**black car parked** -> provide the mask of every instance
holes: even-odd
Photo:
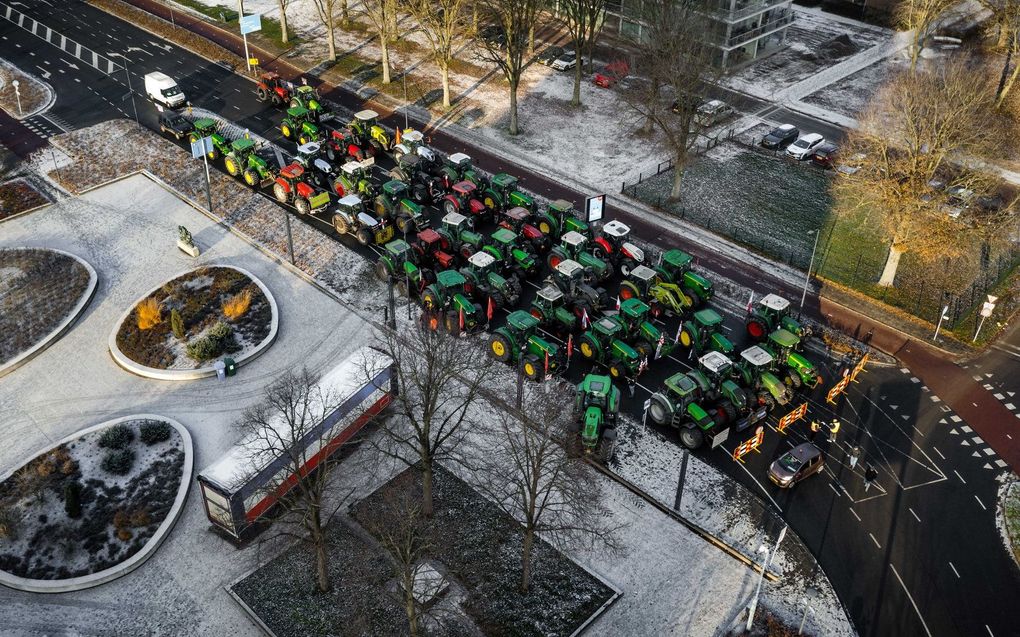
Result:
[[[783,124],[773,130],[761,140],[761,146],[771,149],[782,149],[789,145],[798,139],[800,132],[797,127],[789,124]]]
[[[172,111],[161,113],[159,117],[159,126],[162,133],[174,136],[176,140],[180,141],[194,130],[192,123],[181,115]]]

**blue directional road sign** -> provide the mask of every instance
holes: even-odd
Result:
[[[240,31],[242,35],[244,35],[261,30],[261,14],[253,14],[244,16],[239,19]]]
[[[202,158],[207,153],[212,152],[213,148],[211,137],[206,136],[191,143],[191,149],[193,158]]]

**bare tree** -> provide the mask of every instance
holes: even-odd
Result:
[[[286,11],[288,7],[293,0],[277,0],[280,15],[281,35],[281,41],[283,44],[287,44],[289,40],[289,35],[287,17]]]
[[[343,20],[346,25],[347,19],[347,0],[311,0],[315,7],[320,22],[326,29],[329,56],[329,60],[335,62],[337,58],[335,35],[336,28],[337,10],[342,4]]]
[[[417,21],[431,48],[434,61],[440,69],[443,93],[443,106],[448,109],[451,105],[449,70],[454,52],[454,47],[465,34],[466,24],[464,12],[465,0],[407,0],[407,8]]]
[[[669,199],[676,200],[680,196],[684,171],[698,138],[697,112],[707,85],[719,76],[721,70],[715,63],[717,53],[709,43],[710,22],[706,17],[708,9],[704,0],[663,0],[645,4],[645,36],[637,45],[636,71],[644,78],[630,82],[620,93],[626,103],[645,120],[644,132],[651,133],[654,127],[660,129],[673,155],[675,171]]]
[[[853,216],[856,222],[880,226],[889,240],[889,253],[878,286],[893,286],[901,256],[910,250],[922,257],[953,257],[967,242],[958,240],[964,235],[989,234],[1003,223],[1003,215],[964,209],[965,202],[993,190],[997,179],[981,165],[983,158],[994,158],[1003,133],[997,124],[992,91],[988,90],[988,79],[962,60],[917,73],[899,73],[881,90],[848,139],[843,155],[858,166],[858,171],[838,173],[833,185],[837,214]]]
[[[244,411],[236,426],[243,438],[252,444],[248,471],[253,474],[263,469],[267,459],[284,458],[287,465],[262,490],[263,495],[275,494],[286,487],[284,482],[291,478],[295,481],[288,491],[277,499],[279,512],[276,516],[274,527],[276,534],[297,538],[311,547],[315,557],[315,581],[319,590],[326,593],[331,587],[328,572],[327,538],[325,528],[347,497],[330,493],[331,475],[338,462],[336,454],[320,460],[314,471],[305,471],[305,467],[314,454],[329,441],[327,433],[317,434],[315,430],[341,403],[335,393],[318,385],[317,380],[306,368],[298,372],[289,372],[272,383],[266,390],[263,402]],[[310,436],[316,444],[308,444]],[[332,502],[332,511],[325,511]]]
[[[918,61],[928,39],[933,34],[945,12],[957,4],[959,0],[901,0],[895,5],[894,17],[898,27],[903,30],[912,32],[912,41],[910,49],[911,62],[910,67],[911,73],[915,70]]]
[[[483,14],[502,30],[502,39],[483,39],[479,41],[483,57],[495,64],[502,72],[509,85],[509,134],[513,136],[519,134],[518,107],[518,90],[523,72],[534,61],[527,55],[530,48],[529,35],[538,18],[539,11],[543,4],[543,0],[478,0]]]
[[[379,423],[384,435],[378,445],[383,453],[419,470],[422,476],[422,509],[425,517],[431,517],[433,510],[433,470],[437,461],[461,462],[457,449],[465,435],[465,427],[471,407],[478,401],[483,381],[494,362],[477,347],[463,346],[456,338],[432,331],[417,322],[405,327],[402,333],[388,331],[380,336],[377,347],[391,357],[397,367],[396,378],[400,389],[394,401],[395,410],[402,417],[388,419]]]
[[[363,13],[369,20],[375,33],[379,39],[381,50],[381,59],[383,78],[383,84],[391,83],[389,56],[389,45],[396,37],[396,26],[397,0],[363,0],[364,9]]]
[[[986,23],[990,38],[994,40],[991,49],[1005,55],[999,81],[996,87],[996,108],[1001,108],[1020,74],[1020,0],[979,0],[980,4],[990,12],[990,18]],[[1016,59],[1018,63],[1012,63]]]
[[[574,86],[571,104],[580,106],[580,89],[582,76],[583,54],[588,54],[589,64],[594,51],[594,47],[604,23],[604,13],[606,0],[561,0],[558,5],[560,19],[573,39],[574,49],[577,62],[574,69]]]
[[[598,544],[609,550],[618,550],[617,525],[612,522],[610,512],[603,502],[600,483],[580,457],[568,455],[561,443],[571,419],[572,397],[551,396],[538,389],[531,395],[520,413],[501,411],[497,427],[490,434],[492,441],[485,453],[484,466],[478,487],[506,513],[521,523],[523,527],[521,589],[526,592],[530,585],[534,544],[539,533],[547,541],[560,548],[581,545],[590,548]]]

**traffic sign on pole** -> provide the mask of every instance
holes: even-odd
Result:
[[[191,143],[191,149],[193,158],[198,159],[203,157],[207,153],[212,152],[213,148],[211,137],[206,136]]]
[[[246,35],[250,33],[256,32],[261,30],[261,14],[253,14],[251,15],[246,15],[239,18],[240,31],[242,35]]]

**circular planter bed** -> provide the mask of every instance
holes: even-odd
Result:
[[[0,480],[0,583],[14,588],[36,592],[63,592],[95,586],[126,574],[144,562],[167,536],[182,508],[191,480],[193,458],[191,438],[186,429],[175,421],[157,415],[141,414],[109,421],[80,431],[42,452]]]
[[[84,310],[95,293],[98,277],[92,266],[76,256],[59,250],[38,248],[1,248],[0,253],[0,377],[32,358],[61,336]]]
[[[264,284],[247,271],[230,266],[210,265],[183,273],[144,296],[125,313],[109,340],[110,352],[121,367],[143,376],[167,380],[192,379],[216,375],[215,362],[229,356],[239,366],[253,359],[274,341],[278,327],[278,314],[276,302]]]

